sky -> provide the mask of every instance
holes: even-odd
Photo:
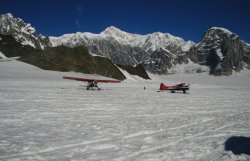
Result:
[[[60,36],[67,33],[86,32],[99,33],[109,26],[114,26],[122,30],[130,33],[145,34],[156,32],[170,33],[172,35],[181,37],[185,40],[191,40],[195,42],[199,42],[206,31],[213,26],[226,28],[240,36],[245,41],[250,43],[250,0],[175,0],[0,0],[0,14],[12,13],[14,17],[22,18],[25,22],[30,23],[41,34],[49,36]]]

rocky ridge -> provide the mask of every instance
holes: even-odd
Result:
[[[167,74],[179,71],[173,70],[186,64],[196,64],[191,67],[197,66],[197,70],[192,69],[193,72],[203,72],[206,66],[210,68],[210,74],[217,75],[230,75],[234,71],[238,72],[245,68],[250,69],[250,45],[242,40],[234,33],[224,28],[214,27],[206,31],[200,42],[196,44],[191,41],[186,41],[179,37],[174,36],[168,33],[155,32],[155,33],[143,35],[129,33],[121,30],[113,26],[106,28],[103,32],[96,34],[85,32],[80,32],[73,34],[66,34],[59,37],[45,37],[37,33],[34,27],[19,18],[15,18],[10,14],[6,14],[0,16],[0,33],[3,35],[11,35],[15,40],[23,45],[30,46],[35,49],[44,50],[53,47],[65,47],[74,48],[80,46],[85,46],[90,54],[94,56],[104,57],[110,59],[115,64],[136,66],[141,64],[148,72],[163,74]],[[7,50],[14,50],[10,48]]]

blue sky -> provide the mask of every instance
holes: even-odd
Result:
[[[190,0],[186,1],[182,0],[0,0],[0,14],[11,13],[16,17],[20,17],[26,22],[30,23],[36,28],[38,32],[44,35],[57,36],[68,33],[83,32],[88,32],[99,33],[109,26],[114,26],[131,33],[145,34],[155,32],[160,32],[167,33],[184,38],[184,39],[199,42],[202,36],[206,30],[214,26],[226,28],[239,35],[244,40],[250,44],[250,0]]]

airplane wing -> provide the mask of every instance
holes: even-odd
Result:
[[[98,80],[100,79],[95,79],[83,78],[75,77],[63,76],[64,79],[67,79],[79,81],[91,82],[95,81],[99,83],[119,83],[122,81],[118,80],[100,80],[102,79]]]

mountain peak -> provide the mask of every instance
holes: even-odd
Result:
[[[219,27],[213,27],[209,29],[205,32],[205,33],[201,40],[200,44],[203,43],[203,45],[213,42],[214,43],[218,42],[222,42],[225,39],[231,38],[230,37],[235,39],[238,38],[239,38],[239,36],[225,28]],[[210,40],[214,40],[215,41],[210,41]]]
[[[230,35],[233,34],[232,32],[225,28],[221,27],[213,27],[208,30],[214,30],[221,31]]]
[[[0,17],[0,34],[7,35],[12,35],[16,41],[20,42],[23,45],[29,45],[35,48],[44,49],[46,45],[50,45],[45,41],[47,41],[46,38],[44,38],[37,33],[34,27],[31,26],[31,24],[25,22],[21,19],[20,18],[16,18],[10,13],[5,13],[7,14],[2,14]]]
[[[105,31],[122,31],[120,29],[114,26],[110,26],[106,28]]]
[[[127,34],[127,33],[123,31],[118,28],[113,26],[111,26],[107,27],[103,32],[100,33],[103,35],[108,35],[112,36],[116,35]]]
[[[111,38],[110,37],[121,43],[125,44],[129,44],[131,40],[132,41],[134,39],[136,35],[134,34],[128,33],[119,29],[120,28],[113,27],[115,26],[109,26],[111,27],[107,27],[104,31],[99,34],[102,36],[107,38]]]
[[[11,18],[13,18],[13,15],[11,13],[7,13],[0,16]]]

